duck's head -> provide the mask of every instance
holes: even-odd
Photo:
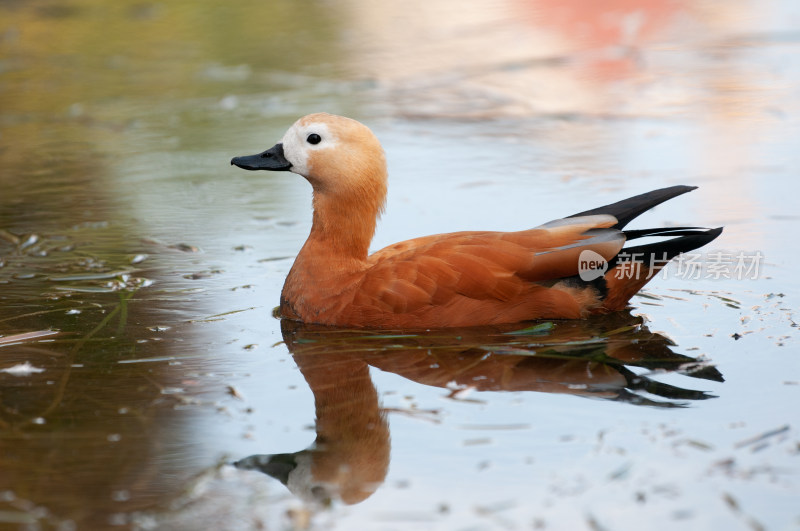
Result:
[[[382,205],[386,192],[387,171],[384,152],[378,140],[369,128],[355,120],[340,116],[324,113],[309,114],[296,121],[278,144],[259,154],[232,158],[231,164],[249,170],[291,171],[305,177],[312,185],[316,195],[321,194],[342,199],[355,199],[366,195],[377,200],[379,209]]]

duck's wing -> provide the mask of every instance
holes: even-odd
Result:
[[[618,202],[575,214],[573,218],[602,214],[614,216],[619,221],[612,227],[623,231],[627,241],[645,237],[668,238],[647,244],[624,248],[621,254],[608,263],[609,268],[604,277],[605,292],[603,306],[605,310],[613,311],[625,308],[629,300],[673,258],[682,253],[690,252],[711,242],[721,234],[723,228],[683,227],[656,228],[635,230],[623,230],[628,223],[643,213],[668,200],[698,188],[693,186],[678,185],[656,190],[628,198]],[[631,260],[639,261],[637,265],[631,264]]]
[[[655,190],[628,198],[614,203],[578,213],[573,215],[568,218],[582,217],[602,214],[614,216],[618,221],[613,227],[621,230],[631,221],[643,213],[668,200],[696,189],[696,186],[677,185],[669,187]]]
[[[529,230],[509,233],[495,232],[465,232],[431,236],[399,243],[378,251],[368,258],[369,265],[354,296],[354,305],[371,307],[395,314],[410,313],[432,307],[448,306],[462,300],[513,302],[529,294],[534,284],[542,291],[540,284],[578,275],[580,253],[589,249],[608,262],[619,253],[625,241],[624,233],[612,227],[619,222],[614,216],[601,214],[557,220]]]

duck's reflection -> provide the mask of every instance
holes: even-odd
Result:
[[[295,453],[250,456],[235,463],[238,468],[259,470],[282,481],[293,494],[315,506],[326,505],[335,499],[351,505],[368,498],[385,479],[390,459],[390,438],[388,425],[369,373],[370,366],[408,378],[421,384],[445,388],[454,394],[464,389],[479,391],[531,391],[569,394],[660,407],[682,407],[690,401],[711,398],[704,392],[663,384],[647,376],[651,372],[677,372],[692,378],[724,381],[717,369],[696,359],[672,352],[673,343],[664,336],[650,332],[641,319],[623,312],[590,320],[545,322],[537,324],[410,333],[391,333],[336,329],[284,320],[282,326],[283,338],[315,396],[317,438],[311,447]]]
[[[390,442],[388,424],[380,406],[377,392],[370,378],[368,365],[364,358],[355,353],[343,351],[343,345],[336,341],[329,351],[319,350],[320,344],[327,341],[324,331],[314,332],[302,330],[290,331],[283,326],[284,337],[314,395],[316,414],[316,440],[309,449],[287,454],[251,456],[236,463],[238,468],[258,469],[280,480],[298,497],[315,505],[327,505],[336,498],[350,505],[364,500],[383,482],[389,464]],[[306,343],[314,337],[321,343]]]

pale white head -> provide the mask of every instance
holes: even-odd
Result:
[[[297,121],[284,135],[280,142],[283,146],[284,157],[292,164],[291,171],[305,177],[309,177],[310,169],[309,161],[313,153],[325,150],[335,150],[338,144],[338,138],[325,121],[321,119],[308,119],[312,117],[323,117],[327,115],[311,115]]]
[[[381,196],[381,204],[386,186],[386,164],[383,149],[371,130],[356,120],[326,113],[316,113],[301,118],[294,123],[276,146],[256,155],[234,158],[230,163],[249,170],[291,171],[303,176],[311,182],[316,193],[363,194],[368,190]]]
[[[371,130],[359,122],[345,117],[323,113],[316,113],[298,119],[284,135],[280,143],[261,153],[232,159],[231,164],[250,170],[290,171],[303,176],[311,183],[314,191],[314,228],[339,247],[350,247],[357,256],[365,255],[371,238],[374,232],[376,220],[383,208],[387,190],[387,172],[385,156],[381,145]]]

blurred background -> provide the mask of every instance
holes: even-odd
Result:
[[[798,249],[792,236],[800,227],[800,4],[791,0],[517,0],[370,2],[347,0],[184,1],[0,0],[0,529],[609,529],[660,528],[800,529],[798,458]],[[336,338],[284,327],[272,315],[284,279],[310,228],[310,186],[295,174],[254,174],[229,167],[230,158],[270,148],[297,118],[321,110],[366,122],[382,141],[389,160],[390,198],[372,247],[426,234],[469,229],[518,230],[655,188],[684,183],[700,188],[647,214],[638,226],[681,225],[726,226],[707,252],[726,255],[724,274],[682,278],[677,270],[651,283],[622,321],[540,327],[509,346],[495,331],[476,336],[370,342],[367,356],[359,334]],[[379,354],[399,347],[400,353],[439,346],[463,362],[478,350],[502,361],[477,373],[455,362],[435,376]],[[730,261],[741,255],[764,257],[746,278],[735,274]],[[532,365],[543,344],[570,365]],[[231,466],[250,456],[292,453],[291,466],[262,458]],[[339,382],[354,401],[330,398],[325,382]],[[309,362],[308,342],[322,346],[322,366]],[[305,480],[287,478],[310,461]],[[270,461],[269,476],[250,469]],[[591,380],[599,366],[607,379]]]

